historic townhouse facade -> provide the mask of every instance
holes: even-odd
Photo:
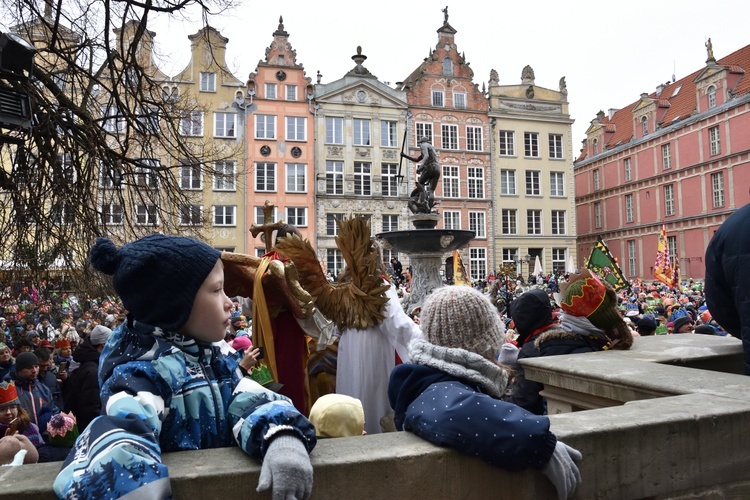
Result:
[[[326,268],[335,274],[342,270],[344,262],[335,242],[337,227],[335,220],[353,214],[370,218],[373,235],[385,231],[408,229],[408,211],[406,207],[406,195],[411,181],[404,168],[405,182],[399,184],[399,162],[407,115],[407,103],[406,94],[381,82],[362,65],[366,58],[358,46],[357,53],[352,58],[357,65],[342,78],[331,83],[315,85],[315,137],[317,248],[319,258],[325,262]],[[386,250],[383,258],[388,259],[396,254]]]
[[[435,194],[440,203],[436,207],[442,218],[437,228],[469,230],[476,232],[476,237],[460,253],[471,279],[485,279],[494,266],[494,253],[492,245],[494,218],[492,211],[492,192],[493,176],[490,149],[490,132],[487,98],[473,81],[473,73],[463,54],[459,52],[455,42],[456,31],[449,23],[446,9],[444,23],[438,30],[438,43],[425,60],[404,81],[397,84],[397,89],[405,92],[409,105],[407,142],[410,156],[419,156],[418,140],[426,136],[436,149],[441,167],[441,178]],[[413,172],[417,165],[405,160],[405,165]]]
[[[750,78],[746,74],[750,69],[750,46],[744,47],[716,61],[709,39],[706,65],[686,77],[659,85],[655,92],[642,94],[638,100],[621,109],[610,109],[608,113],[600,112],[588,128],[583,150],[575,165],[576,206],[578,225],[579,266],[600,234],[618,260],[626,277],[652,279],[659,233],[663,222],[666,226],[670,256],[678,262],[683,277],[701,278],[705,277],[705,249],[714,232],[732,212],[750,201]]]
[[[266,200],[274,205],[274,222],[282,219],[298,228],[304,237],[315,243],[316,235],[315,198],[315,143],[313,115],[313,86],[310,78],[306,77],[303,65],[296,61],[296,54],[288,40],[289,36],[280,17],[278,28],[273,34],[273,40],[265,53],[265,60],[259,61],[255,71],[250,73],[247,88],[247,100],[243,105],[247,121],[246,140],[247,196],[245,201],[249,222],[260,225],[265,222],[263,207]],[[259,235],[252,242],[249,248],[253,248],[256,255],[264,254],[265,246]]]
[[[575,260],[576,248],[576,220],[573,185],[572,120],[570,116],[565,77],[561,78],[557,90],[536,86],[534,70],[529,66],[523,69],[520,84],[500,86],[496,70],[491,71],[489,86],[489,115],[492,125],[492,156],[494,164],[494,221],[493,240],[497,268],[515,268],[516,272],[528,276],[532,271],[537,256],[545,274],[564,272],[571,255]]]

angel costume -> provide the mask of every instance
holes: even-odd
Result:
[[[347,328],[340,332],[336,381],[336,392],[342,394],[357,398],[362,401],[365,417],[365,431],[369,434],[381,433],[380,419],[391,411],[387,393],[390,374],[395,366],[394,350],[402,360],[408,360],[408,345],[414,338],[422,338],[421,330],[402,309],[395,287],[391,285],[386,294],[388,299],[383,322],[365,329]]]

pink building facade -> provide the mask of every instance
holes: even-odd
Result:
[[[673,260],[678,259],[682,279],[703,279],[705,275],[704,250],[716,230],[730,214],[750,201],[750,75],[750,45],[716,61],[708,41],[706,66],[679,80],[660,85],[654,93],[641,95],[639,100],[622,109],[599,113],[588,129],[583,149],[574,167],[577,222],[578,267],[582,267],[598,237],[604,239],[628,279],[652,280],[658,239],[662,224],[666,225],[670,254]]]

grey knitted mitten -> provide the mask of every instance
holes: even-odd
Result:
[[[559,500],[564,500],[571,495],[581,481],[581,477],[580,472],[575,462],[582,460],[582,454],[577,450],[565,444],[558,440],[549,462],[543,467],[542,471],[551,481],[557,489]]]
[[[307,499],[311,494],[313,482],[313,471],[307,451],[301,439],[289,434],[283,434],[274,438],[269,445],[262,463],[257,492],[261,492],[272,488],[272,500]]]

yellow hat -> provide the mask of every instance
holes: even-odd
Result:
[[[341,394],[328,394],[318,398],[311,409],[309,419],[316,429],[316,435],[323,438],[338,437],[359,436],[363,434],[365,420],[361,400]]]

